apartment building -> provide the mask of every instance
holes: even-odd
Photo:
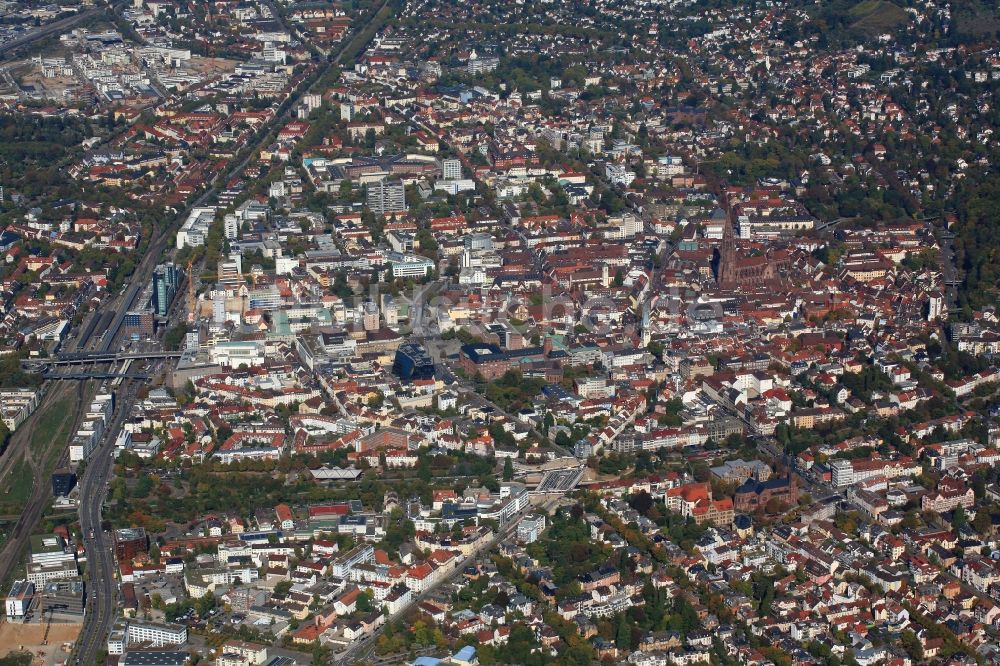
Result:
[[[855,484],[877,476],[883,476],[890,479],[902,476],[911,476],[920,472],[920,467],[910,458],[905,456],[894,460],[877,459],[837,460],[830,463],[832,484],[836,487],[843,487]]]
[[[405,188],[402,183],[381,180],[368,184],[366,202],[370,210],[377,215],[384,215],[399,212],[405,212],[407,208],[405,200]]]
[[[363,563],[369,563],[374,561],[374,547],[370,544],[361,544],[350,550],[334,560],[332,564],[332,574],[337,577],[344,578],[348,578],[352,569],[356,566]]]

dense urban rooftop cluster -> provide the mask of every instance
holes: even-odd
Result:
[[[0,321],[0,476],[10,489],[0,505],[35,517],[0,556],[8,620],[47,636],[52,624],[83,628],[68,663],[248,666],[333,663],[484,664],[957,664],[1000,662],[1000,341],[995,110],[1000,68],[996,13],[977,2],[621,2],[170,2],[147,0],[78,17],[42,51],[18,50],[3,79],[0,153],[25,169],[0,168],[0,285],[5,313]]]

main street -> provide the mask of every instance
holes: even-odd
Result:
[[[130,411],[129,407],[134,402],[139,383],[131,381],[124,384],[118,394],[115,417],[98,449],[93,453],[80,485],[79,517],[87,556],[87,570],[89,574],[87,609],[82,630],[76,647],[75,664],[90,664],[95,663],[97,653],[101,650],[116,615],[116,593],[113,542],[111,532],[105,532],[103,528],[102,510],[107,492],[107,484],[113,467],[115,439]]]

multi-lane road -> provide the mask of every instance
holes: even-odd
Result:
[[[0,581],[6,580],[19,562],[27,546],[29,538],[52,499],[49,489],[49,480],[45,474],[51,467],[44,458],[45,451],[33,451],[31,447],[35,428],[53,406],[60,403],[68,396],[76,392],[72,413],[64,416],[75,425],[86,400],[86,385],[48,381],[44,384],[41,403],[32,415],[13,435],[4,456],[4,474],[10,473],[8,467],[22,458],[28,461],[33,475],[33,490],[10,534],[0,550]],[[71,351],[97,351],[96,347],[100,341],[87,333],[100,326],[81,328],[81,336],[67,344]],[[131,300],[126,300],[127,292],[110,300],[102,311],[123,311],[131,305]],[[104,321],[102,316],[96,312],[92,315],[92,322]],[[68,455],[65,450],[60,458],[60,465],[66,461]],[[37,455],[43,458],[35,460]]]
[[[92,664],[103,645],[116,616],[116,593],[113,542],[110,532],[105,532],[103,528],[102,510],[107,492],[107,485],[113,466],[115,438],[130,410],[125,407],[133,403],[139,384],[135,382],[126,382],[116,397],[117,404],[113,421],[99,447],[93,454],[80,486],[79,518],[87,556],[87,568],[89,575],[87,610],[74,657],[74,664]]]

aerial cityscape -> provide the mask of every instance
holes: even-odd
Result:
[[[903,666],[1000,664],[1000,10],[994,0],[294,0],[4,0],[0,14],[0,666],[459,666],[520,665]]]

